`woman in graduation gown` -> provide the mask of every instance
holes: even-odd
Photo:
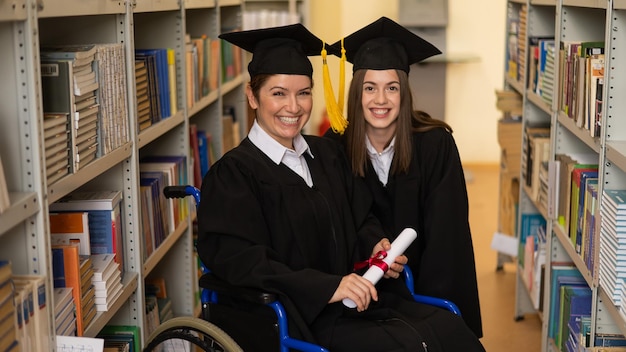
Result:
[[[213,165],[203,180],[198,216],[199,230],[197,246],[200,258],[214,275],[234,285],[259,289],[279,296],[289,315],[291,333],[334,351],[485,351],[459,317],[447,311],[411,301],[407,289],[391,293],[378,291],[373,284],[351,270],[354,263],[368,258],[379,251],[391,249],[389,240],[384,238],[378,220],[370,215],[366,205],[371,203],[369,192],[351,173],[342,148],[336,143],[325,138],[301,135],[301,130],[308,120],[312,106],[312,67],[307,56],[319,54],[324,44],[301,25],[297,25],[223,34],[219,37],[254,53],[248,68],[251,79],[246,89],[249,105],[255,110],[256,118],[248,136],[235,148],[227,153]],[[400,255],[387,273],[388,280],[402,286],[402,280],[396,280],[407,258]],[[348,297],[357,303],[357,309],[346,308],[341,301]],[[261,345],[250,350],[265,350]]]
[[[375,199],[374,212],[391,238],[407,226],[416,229],[419,237],[405,252],[414,276],[416,293],[448,299],[458,306],[466,323],[479,338],[483,336],[472,241],[468,219],[468,199],[464,175],[458,151],[450,128],[445,122],[433,119],[426,113],[414,110],[413,99],[408,80],[410,65],[440,53],[433,45],[388,18],[383,17],[332,45],[335,53],[345,49],[345,59],[353,64],[353,76],[348,95],[347,122],[338,114],[331,116],[331,127],[325,135],[344,143],[354,174],[364,178]]]

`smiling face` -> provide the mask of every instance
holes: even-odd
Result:
[[[393,133],[400,109],[401,95],[399,78],[395,69],[388,70],[368,70],[365,74],[362,89],[362,106],[365,119],[367,123],[366,127],[366,131],[370,132],[374,130],[387,130],[387,133]]]
[[[260,127],[283,146],[293,149],[293,138],[300,132],[309,119],[312,108],[312,82],[309,76],[297,75],[275,74],[268,77],[255,94],[248,85],[246,92],[250,106],[256,110],[256,118]]]

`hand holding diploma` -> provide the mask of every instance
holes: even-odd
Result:
[[[386,252],[380,252],[373,258],[368,261],[370,267],[363,276],[374,285],[382,278],[389,268],[394,262],[395,258],[403,254],[410,244],[416,239],[417,235],[416,231],[411,228],[405,228],[391,244],[391,249]],[[347,307],[352,308],[356,308],[356,303],[349,298],[345,298],[342,302]]]

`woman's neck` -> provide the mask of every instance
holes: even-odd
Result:
[[[377,152],[381,153],[390,143],[393,138],[395,129],[389,128],[384,129],[368,128],[366,130],[366,134],[370,142]]]

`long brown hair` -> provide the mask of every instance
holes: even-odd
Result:
[[[417,132],[424,132],[436,128],[443,128],[452,133],[451,127],[443,121],[434,119],[427,113],[413,108],[413,99],[407,73],[401,70],[396,70],[400,84],[400,109],[395,133],[394,158],[390,172],[394,174],[408,171],[411,160],[412,146],[412,133]],[[365,142],[366,134],[366,123],[362,106],[362,90],[366,69],[354,71],[348,94],[347,117],[349,124],[345,132],[346,136],[346,148],[354,174],[363,177],[367,168],[368,156]]]

